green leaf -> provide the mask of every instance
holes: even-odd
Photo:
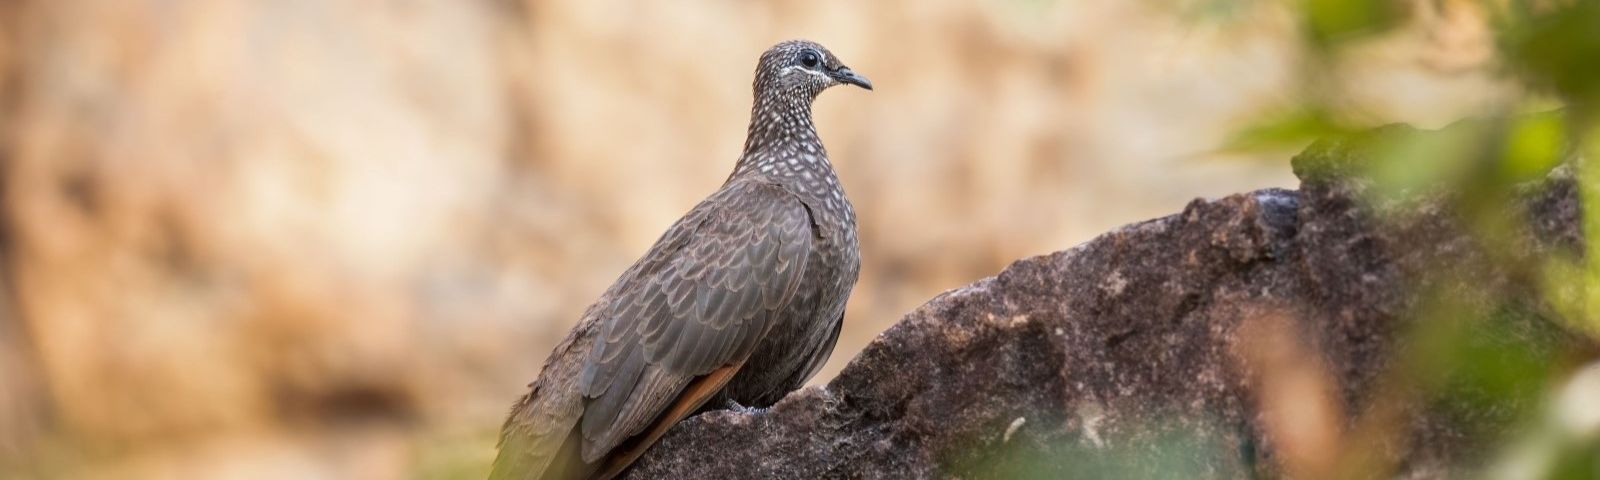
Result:
[[[1528,115],[1513,118],[1506,134],[1503,156],[1499,165],[1499,175],[1508,182],[1519,182],[1533,180],[1544,176],[1562,162],[1567,146],[1567,139],[1565,119],[1557,112]]]
[[[1396,25],[1400,17],[1400,3],[1392,0],[1304,0],[1302,11],[1307,34],[1315,45],[1328,46],[1384,31]]]

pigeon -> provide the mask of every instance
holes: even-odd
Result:
[[[725,183],[677,221],[585,311],[577,326],[555,347],[529,391],[514,406],[502,429],[491,480],[612,478],[621,474],[674,424],[700,411],[719,408],[759,411],[801,386],[823,366],[838,340],[847,299],[860,273],[855,214],[813,124],[811,107],[818,94],[832,86],[849,84],[872,90],[871,81],[846,66],[822,45],[800,39],[774,45],[760,57],[753,86],[754,100],[744,149]]]

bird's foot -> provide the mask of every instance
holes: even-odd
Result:
[[[750,407],[742,405],[732,399],[728,399],[726,403],[726,408],[729,410],[740,413],[754,415],[759,415],[764,413],[770,409],[770,407]]]

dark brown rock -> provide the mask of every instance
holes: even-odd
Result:
[[[1016,262],[998,275],[939,295],[879,336],[831,384],[796,391],[764,413],[709,412],[678,425],[628,473],[631,478],[1053,478],[1118,476],[1243,478],[1258,474],[1280,476],[1279,442],[1262,411],[1262,378],[1277,366],[1252,363],[1249,342],[1262,338],[1287,352],[1272,358],[1326,372],[1335,422],[1342,425],[1369,406],[1420,290],[1460,281],[1432,274],[1445,264],[1492,292],[1517,292],[1516,273],[1497,266],[1439,202],[1419,201],[1382,221],[1356,197],[1370,187],[1354,174],[1365,152],[1358,142],[1320,142],[1295,159],[1301,191],[1272,189],[1191,203],[1182,213],[1124,227],[1072,249]],[[1490,411],[1468,415],[1433,412],[1402,416],[1411,442],[1395,447],[1396,468],[1426,477],[1457,469],[1475,452],[1474,432],[1506,423]],[[1579,244],[1578,203],[1571,181],[1558,174],[1521,194],[1532,224],[1526,257]],[[1555,339],[1540,346],[1577,340],[1532,315],[1508,328],[1515,337]]]

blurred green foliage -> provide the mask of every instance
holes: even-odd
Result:
[[[1122,430],[1106,429],[1105,438],[1082,436],[1045,446],[1019,436],[987,449],[975,449],[967,461],[958,461],[951,472],[957,478],[1027,479],[1204,478],[1248,478],[1254,471],[1252,452],[1243,452],[1231,447],[1218,432],[1225,428],[1222,422],[1194,421],[1192,415],[1152,415],[1161,420],[1149,421],[1142,428]],[[1220,461],[1216,459],[1231,459],[1235,461]]]
[[[1457,270],[1455,265],[1437,265],[1433,284],[1416,286],[1423,301],[1407,314],[1411,321],[1399,356],[1383,385],[1405,385],[1409,392],[1380,392],[1378,397],[1406,404],[1426,405],[1447,415],[1469,417],[1482,431],[1466,432],[1483,445],[1482,465],[1467,466],[1501,472],[1504,465],[1517,465],[1509,475],[1525,478],[1600,479],[1600,438],[1592,432],[1578,435],[1549,425],[1554,394],[1576,366],[1596,360],[1592,347],[1555,341],[1574,332],[1600,343],[1600,242],[1586,241],[1538,259],[1527,256],[1528,243],[1516,233],[1530,231],[1521,194],[1530,188],[1556,188],[1537,181],[1554,176],[1573,179],[1581,200],[1584,239],[1600,236],[1600,167],[1591,160],[1600,155],[1600,44],[1600,0],[1436,2],[1438,8],[1479,8],[1488,16],[1504,79],[1521,86],[1521,94],[1481,118],[1464,120],[1436,132],[1394,127],[1358,134],[1387,122],[1367,122],[1344,106],[1351,103],[1325,80],[1348,67],[1348,48],[1406,25],[1413,2],[1374,0],[1306,0],[1292,4],[1302,24],[1305,90],[1290,106],[1263,114],[1222,147],[1233,151],[1297,148],[1319,138],[1339,138],[1369,152],[1365,165],[1320,165],[1365,177],[1372,187],[1364,192],[1375,213],[1396,212],[1388,206],[1421,200],[1447,202],[1476,242],[1512,279],[1526,279],[1528,296],[1499,295],[1479,284],[1474,272]],[[1550,336],[1513,335],[1515,324],[1549,325]],[[1404,424],[1387,426],[1389,438],[1403,434]]]
[[[1221,148],[1226,151],[1243,151],[1272,150],[1299,147],[1315,139],[1351,135],[1363,129],[1339,119],[1325,107],[1318,105],[1305,105],[1284,110],[1265,113],[1258,120],[1234,133]]]
[[[1311,45],[1320,48],[1334,47],[1346,42],[1390,29],[1400,21],[1404,3],[1391,0],[1303,0],[1300,9],[1304,30]]]
[[[1552,114],[1521,116],[1512,120],[1505,134],[1504,146],[1496,175],[1514,182],[1524,182],[1538,179],[1557,166],[1566,155],[1570,141],[1566,132],[1566,123],[1560,115]]]
[[[1600,95],[1600,22],[1600,1],[1590,0],[1564,1],[1542,1],[1519,0],[1502,3],[1485,1],[1486,5],[1495,8],[1497,36],[1509,68],[1533,86],[1551,90],[1573,105],[1575,114],[1586,117],[1592,114]]]
[[[1480,270],[1452,264],[1431,265],[1410,294],[1419,300],[1401,313],[1406,320],[1394,359],[1376,381],[1379,391],[1355,413],[1332,477],[1383,478],[1399,468],[1392,449],[1410,440],[1411,416],[1422,408],[1464,427],[1460,470],[1497,478],[1600,479],[1600,432],[1575,430],[1557,406],[1564,385],[1580,367],[1598,360],[1594,345],[1600,342],[1600,242],[1527,238],[1536,229],[1527,214],[1530,189],[1575,188],[1580,199],[1583,239],[1600,238],[1600,163],[1600,79],[1600,0],[1296,0],[1285,3],[1301,32],[1300,96],[1259,115],[1220,146],[1232,152],[1293,151],[1324,138],[1360,155],[1309,155],[1295,166],[1302,179],[1359,176],[1368,188],[1360,190],[1377,220],[1402,225],[1411,220],[1396,215],[1419,202],[1440,203],[1510,284],[1488,285]],[[1335,80],[1358,59],[1351,52],[1414,24],[1419,9],[1477,8],[1487,18],[1502,79],[1520,88],[1490,112],[1431,131],[1400,126],[1357,109]],[[1046,446],[1047,454],[1019,446],[962,469],[986,478],[1175,478],[1232,476],[1203,471],[1194,458],[1231,454],[1169,425],[1147,425],[1143,442],[1110,442],[1130,446],[1101,451],[1086,441]],[[1259,0],[1203,0],[1181,4],[1184,15],[1195,22],[1230,22]]]
[[[1503,271],[1513,285],[1485,285],[1481,273],[1456,265],[1436,264],[1412,294],[1420,300],[1403,313],[1407,320],[1395,359],[1377,381],[1380,389],[1355,417],[1333,476],[1359,478],[1391,476],[1397,459],[1380,460],[1409,434],[1409,414],[1423,407],[1468,428],[1463,469],[1494,478],[1600,479],[1600,433],[1574,430],[1555,408],[1560,390],[1576,369],[1596,361],[1595,343],[1600,343],[1600,242],[1582,241],[1572,246],[1547,238],[1543,255],[1531,255],[1526,198],[1531,188],[1576,188],[1580,199],[1583,239],[1600,237],[1600,147],[1600,0],[1296,0],[1285,3],[1301,31],[1300,96],[1264,111],[1219,147],[1231,152],[1294,151],[1322,138],[1361,152],[1359,165],[1348,164],[1352,156],[1309,156],[1296,172],[1303,179],[1358,175],[1370,186],[1362,191],[1379,221],[1406,223],[1394,214],[1417,202],[1443,202],[1496,270]],[[1419,5],[1437,9],[1476,8],[1487,18],[1502,79],[1520,88],[1495,109],[1435,131],[1384,125],[1393,122],[1358,110],[1335,80],[1356,61],[1351,52],[1414,24]],[[973,470],[1003,477],[1054,478],[1081,474],[1093,478],[1217,476],[1184,459],[1227,454],[1179,433],[1152,437],[1142,447],[1080,454],[1080,446],[1058,444],[1050,459],[1011,458],[996,464],[975,465]],[[1182,3],[1184,15],[1196,22],[1228,22],[1259,0],[1204,0]],[[1062,463],[1076,465],[1070,472],[1050,470]]]

